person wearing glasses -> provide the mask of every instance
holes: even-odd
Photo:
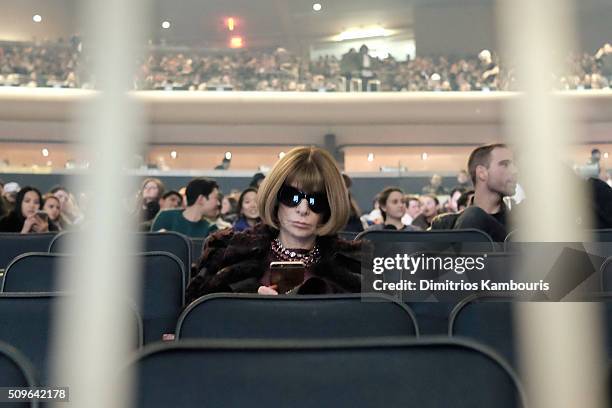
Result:
[[[230,229],[217,232],[208,239],[198,266],[199,274],[192,279],[187,289],[187,300],[190,302],[205,294],[217,292],[245,292],[274,295],[280,287],[272,282],[278,275],[274,265],[279,262],[301,263],[303,267],[303,279],[290,291],[280,293],[305,294],[344,293],[359,292],[361,288],[360,262],[361,241],[344,241],[336,235],[346,224],[350,211],[349,196],[340,172],[332,156],[322,149],[315,147],[298,147],[293,149],[277,162],[260,187],[258,193],[257,202],[262,223],[241,232]]]

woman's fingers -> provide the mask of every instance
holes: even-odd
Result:
[[[264,286],[260,286],[258,289],[258,294],[263,295],[278,295],[278,292],[274,289],[271,287]]]

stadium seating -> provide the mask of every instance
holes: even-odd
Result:
[[[0,233],[0,272],[3,272],[4,270],[13,259],[22,254],[29,252],[47,252],[51,241],[58,234],[54,233],[34,233],[30,234],[8,233]]]
[[[434,292],[427,294],[427,301],[419,301],[402,294],[403,299],[416,315],[420,330],[422,335],[444,335],[448,333],[449,317],[453,309],[459,301],[471,293],[455,291],[457,292]],[[510,254],[502,253],[486,253],[485,268],[483,271],[466,272],[464,275],[460,275],[449,277],[452,281],[460,278],[472,281],[482,278],[504,281],[504,276],[508,276],[512,271],[512,262]],[[460,255],[444,255],[444,257],[469,256],[481,256],[485,255],[484,253],[463,253]],[[440,281],[445,279],[439,271],[433,271],[431,278]],[[453,272],[444,272],[447,274],[453,274]],[[410,295],[416,297],[416,292]],[[420,274],[420,280],[424,276]]]
[[[30,363],[25,356],[12,346],[6,343],[0,341],[0,378],[2,382],[2,387],[24,388],[29,387],[33,387],[37,385],[33,370]],[[12,408],[24,408],[28,407],[33,408],[37,406],[34,402],[28,402],[14,403],[4,402],[1,407]]]
[[[609,256],[612,256],[612,229],[596,229],[592,230],[586,231],[587,235],[592,239],[588,242],[597,243],[610,243],[607,245],[597,246],[589,245],[586,247],[590,249],[594,248],[596,253]],[[520,230],[514,230],[507,235],[504,241],[504,251],[509,252],[513,252],[520,249],[520,241],[518,237]]]
[[[449,335],[472,339],[492,348],[513,365],[517,363],[515,344],[515,331],[513,325],[513,306],[510,295],[498,294],[475,294],[459,302],[452,312],[449,321]],[[612,359],[612,294],[593,294],[586,297],[575,298],[574,301],[587,301],[598,302],[602,307],[605,325],[605,343],[608,357]]]
[[[466,229],[462,230],[415,231],[372,230],[365,231],[357,235],[356,239],[367,240],[375,244],[404,244],[411,243],[417,250],[428,251],[447,251],[458,252],[471,251],[494,252],[496,247],[490,236],[480,230],[472,229]]]
[[[267,339],[299,339],[395,336],[417,336],[419,332],[417,322],[410,308],[384,295],[337,295],[303,296],[266,296],[239,294],[216,294],[205,296],[195,301],[184,310],[177,323],[176,338],[221,338],[244,339],[250,338]]]
[[[144,350],[134,362],[136,375],[136,407],[151,408],[164,407],[183,408],[199,406],[224,407],[290,407],[294,408],[329,407],[375,408],[417,406],[421,408],[461,407],[525,407],[522,390],[513,371],[495,354],[469,341],[444,338],[415,339],[399,338],[380,339],[288,341],[231,340],[217,341],[191,340],[152,346]]]
[[[1,293],[0,298],[0,341],[8,343],[15,347],[31,361],[35,369],[35,377],[39,379],[42,385],[48,385],[48,378],[49,347],[54,336],[55,311],[59,303],[66,299],[66,295],[43,293],[17,293],[13,294]],[[126,304],[126,310],[131,310],[134,331],[132,335],[134,349],[139,348],[142,343],[142,322],[138,313]],[[116,336],[115,332],[109,336]]]
[[[139,241],[144,239],[144,252],[167,252],[176,256],[182,262],[183,268],[183,273],[185,277],[185,282],[188,282],[190,278],[191,252],[191,244],[188,238],[181,234],[167,231],[168,232],[149,232],[136,234]],[[49,246],[48,252],[53,253],[65,253],[68,251],[71,237],[75,237],[77,233],[71,232],[64,232],[55,237]]]
[[[516,356],[511,295],[496,295],[474,294],[459,302],[450,314],[448,332],[449,336],[459,336],[469,338],[491,347],[514,366],[517,362]]]
[[[164,334],[173,334],[178,316],[184,306],[184,284],[182,270],[182,264],[177,257],[165,252],[151,252],[138,255],[144,264],[142,268],[141,287],[142,293],[136,298],[140,299],[138,310],[143,318],[145,343],[160,341]],[[20,256],[9,265],[2,288],[2,292],[44,292],[63,291],[67,289],[58,286],[59,282],[63,281],[60,277],[62,261],[71,255],[33,253]]]

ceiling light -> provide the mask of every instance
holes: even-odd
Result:
[[[374,159],[374,155],[373,153],[369,153],[367,157],[368,162],[372,162]]]
[[[170,155],[172,159],[176,159],[177,157],[177,152],[173,150],[173,151],[170,152]]]
[[[609,158],[609,154],[610,153],[606,152],[603,154],[604,159],[608,159]]]
[[[425,152],[424,151],[421,155],[421,160],[427,160],[428,158],[428,154]]]
[[[230,151],[226,151],[228,152],[225,152],[225,156],[224,156],[226,160],[231,160],[232,158],[232,153]]]
[[[278,158],[281,159],[284,157],[285,157],[286,152],[285,154],[285,152],[281,152],[278,154]]]
[[[312,7],[314,11],[320,11],[322,9],[322,5],[319,3],[314,3]]]
[[[161,26],[162,26],[163,29],[169,29],[171,25],[169,21],[163,21]]]
[[[341,41],[358,39],[378,37],[383,37],[391,35],[391,31],[387,30],[380,26],[373,26],[366,28],[351,28],[342,32],[335,37],[335,41]]]
[[[42,16],[38,14],[34,14],[36,15],[33,15],[32,20],[36,23],[40,23],[42,20]]]
[[[41,151],[43,157],[48,157],[49,155],[49,150],[47,148],[43,148]]]

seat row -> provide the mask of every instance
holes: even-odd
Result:
[[[376,231],[366,231],[357,235],[350,233],[340,232],[341,236],[346,239],[364,239],[375,243],[422,243],[425,250],[444,250],[450,248],[456,252],[469,251],[493,252],[503,250],[498,244],[494,243],[486,233],[473,229],[466,230],[430,231],[423,232],[382,230]],[[36,252],[65,253],[70,247],[70,241],[76,237],[76,232],[64,232],[59,234],[52,233],[30,234],[0,233],[0,270],[5,269],[12,260],[23,253]],[[149,233],[136,234],[137,238],[144,242],[143,251],[148,252],[159,251],[172,253],[182,261],[188,274],[191,266],[198,262],[204,243],[204,238],[188,238],[177,232]],[[591,231],[595,242],[612,242],[612,229]],[[511,251],[516,247],[514,240],[515,232],[508,235],[505,245],[506,252]],[[604,255],[612,256],[612,252]]]
[[[527,406],[525,394],[516,374],[494,353],[470,341],[435,337],[424,339],[388,337],[345,340],[262,341],[254,340],[217,341],[211,340],[190,340],[150,346],[135,355],[128,368],[134,368],[133,407],[142,408],[244,407],[267,408],[294,407],[298,408],[350,406],[356,408],[415,406],[423,408],[446,407],[466,408],[477,407],[519,408]],[[11,347],[0,343],[0,375],[5,386],[27,387],[37,384],[23,357]],[[28,407],[37,406],[33,401]]]
[[[371,296],[343,295],[300,297],[264,297],[253,295],[210,295],[195,302],[181,315],[176,330],[177,341],[153,344],[136,353],[133,362],[136,373],[136,407],[247,406],[298,407],[351,405],[356,407],[409,406],[416,404],[421,407],[450,406],[460,407],[487,406],[511,407],[524,406],[524,395],[514,370],[496,353],[471,340],[443,337],[419,337],[418,325],[410,308],[381,295]],[[1,294],[0,299],[0,342],[10,343],[18,350],[9,372],[15,373],[15,366],[24,366],[27,373],[8,386],[31,386],[31,382],[48,385],[49,341],[54,337],[52,312],[68,295],[52,294]],[[141,329],[137,312],[126,304],[126,309],[134,318],[133,346],[137,348]],[[3,361],[0,357],[0,378],[13,378],[3,372]],[[28,361],[32,361],[36,370],[32,370]],[[0,344],[0,354],[7,349]]]
[[[383,295],[332,295],[293,297],[289,296],[269,297],[254,295],[215,294],[203,297],[189,305],[177,319],[170,338],[182,341],[189,339],[225,340],[230,339],[243,340],[247,339],[266,341],[274,339],[287,341],[397,337],[419,338],[423,336],[415,312],[408,306]],[[44,293],[0,293],[0,340],[13,345],[29,358],[37,368],[39,378],[46,378],[48,346],[54,335],[55,311],[60,303],[69,299],[69,295]],[[510,366],[516,366],[516,359],[513,303],[504,295],[475,295],[457,304],[451,312],[447,329],[448,338],[467,338],[490,347]],[[133,321],[131,336],[134,350],[141,347],[143,339],[143,326],[140,315],[130,302],[125,302],[125,309]],[[608,354],[612,359],[612,294],[603,294],[593,300],[600,302],[605,314]]]

